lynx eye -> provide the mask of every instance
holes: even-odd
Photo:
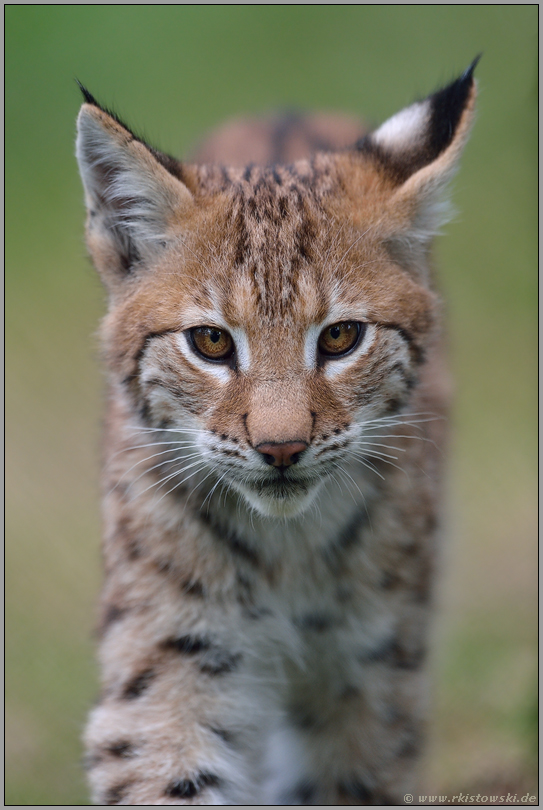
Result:
[[[215,327],[207,326],[192,328],[189,333],[192,345],[196,352],[208,360],[215,361],[226,361],[234,354],[234,343],[230,334],[226,331]]]
[[[330,358],[343,356],[352,350],[357,344],[364,331],[364,324],[354,321],[347,321],[334,324],[323,330],[319,338],[318,344],[319,352],[326,357]]]

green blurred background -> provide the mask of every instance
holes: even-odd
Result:
[[[376,123],[458,75],[481,50],[479,115],[455,185],[454,202],[460,213],[436,247],[448,316],[456,395],[449,474],[448,526],[435,645],[434,723],[423,789],[451,793],[498,783],[535,792],[536,684],[536,201],[537,5],[27,5],[6,6],[7,497],[7,804],[86,804],[87,794],[80,766],[80,733],[97,688],[93,627],[100,579],[98,482],[100,429],[104,386],[95,335],[105,296],[84,251],[82,192],[73,155],[74,123],[81,99],[74,76],[161,149],[183,157],[205,131],[233,115],[288,106],[349,111]]]

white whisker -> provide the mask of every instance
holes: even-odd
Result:
[[[129,473],[133,470],[138,466],[149,461],[154,458],[168,454],[172,454],[174,451],[170,448],[143,458],[138,461],[122,474],[111,491],[117,487]],[[146,468],[143,474],[149,472],[155,468],[161,465],[156,465],[148,469]],[[183,456],[184,459],[192,457],[193,456]],[[169,459],[161,463],[163,464],[168,463]],[[139,477],[134,480],[139,480]]]
[[[183,461],[183,462],[192,460],[194,458],[201,456],[201,453],[195,452],[187,456],[183,456],[182,459],[167,459],[163,461],[158,463],[150,468],[145,470],[141,473],[128,485],[128,489],[129,489],[148,473],[152,472],[152,471],[168,464],[172,464],[179,463],[179,461]]]
[[[362,454],[354,452],[353,454],[360,462],[366,466],[369,464],[368,457],[373,458],[394,467],[403,473],[409,478],[407,472],[401,467],[388,459],[381,456],[377,456],[371,453],[366,453]],[[374,468],[374,472],[378,471]]]
[[[146,487],[141,493],[137,493],[135,497],[139,497],[149,490],[155,487],[159,488],[164,485],[167,481],[176,476],[180,476],[187,470],[201,463],[202,467],[206,467],[207,463],[201,459],[181,468],[170,474],[162,479],[160,479]],[[184,480],[175,485],[177,486],[181,485],[186,479],[183,479]]]
[[[168,490],[156,501],[156,506],[164,498],[185,482],[195,475],[200,472],[207,467],[207,463],[203,462],[201,467],[199,469],[195,470],[187,476],[181,481],[175,483],[175,485]],[[195,489],[212,474],[213,471],[210,471]],[[161,487],[168,480],[174,476],[170,476],[161,483]],[[188,501],[189,495],[186,500],[186,504]],[[190,464],[185,470],[190,468]],[[190,494],[194,491],[193,489]]]

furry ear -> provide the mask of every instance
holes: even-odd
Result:
[[[88,213],[87,234],[89,249],[98,269],[110,285],[131,273],[135,268],[150,263],[167,244],[171,236],[171,226],[178,212],[193,205],[193,196],[181,180],[181,166],[173,159],[156,151],[138,139],[112,114],[98,106],[92,96],[82,88],[87,103],[82,106],[77,123],[76,153],[83,182]]]
[[[370,159],[383,174],[391,191],[389,198],[389,210],[399,227],[390,241],[392,249],[420,254],[425,252],[429,242],[448,218],[449,210],[445,196],[446,187],[455,172],[473,120],[476,89],[473,72],[480,57],[477,57],[467,70],[454,82],[423,100],[403,109],[359,142],[358,149]]]

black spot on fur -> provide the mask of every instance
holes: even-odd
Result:
[[[420,647],[414,650],[409,650],[404,646],[402,646],[398,639],[392,639],[384,642],[379,646],[370,651],[362,653],[357,659],[363,664],[381,663],[393,668],[408,670],[416,670],[423,664],[425,657],[425,652],[424,648]]]
[[[156,675],[153,669],[149,668],[140,673],[131,680],[125,687],[122,694],[122,697],[127,700],[135,699],[141,696],[148,688]]]
[[[243,658],[239,653],[233,654],[217,649],[213,651],[213,655],[208,657],[200,666],[200,671],[205,674],[213,676],[218,676],[230,673],[235,670]]]
[[[190,580],[181,584],[181,588],[184,593],[190,596],[201,598],[205,595],[204,587],[200,581],[196,580]]]
[[[171,559],[164,558],[160,558],[155,561],[155,565],[157,570],[160,574],[168,575],[174,573],[175,567]]]
[[[236,735],[232,732],[222,728],[214,727],[210,727],[210,730],[224,742],[229,745],[236,745]]]
[[[142,552],[139,544],[136,539],[132,538],[126,544],[127,557],[130,561],[134,561],[138,559],[142,556]]]
[[[195,783],[189,780],[177,780],[169,785],[164,794],[173,798],[193,798],[198,792],[198,790]]]
[[[106,746],[105,751],[114,757],[119,758],[130,758],[134,756],[135,752],[133,744],[125,740],[120,740]]]
[[[116,605],[109,605],[106,610],[99,629],[100,633],[104,633],[112,625],[124,617],[127,612],[127,608],[122,608]]]
[[[337,571],[340,567],[346,553],[361,542],[362,536],[362,530],[369,522],[367,511],[365,505],[360,510],[356,511],[352,518],[341,530],[324,551],[325,558],[333,570]]]
[[[200,791],[206,787],[217,787],[221,784],[219,777],[213,774],[202,772],[194,780],[182,779],[176,780],[169,784],[165,792],[165,795],[172,798],[192,798],[197,795]]]
[[[222,449],[221,452],[224,456],[231,457],[242,458],[241,454],[237,451],[226,449]]]
[[[258,567],[260,562],[257,553],[251,548],[239,537],[235,531],[228,527],[221,526],[213,519],[209,513],[204,513],[200,512],[198,516],[202,523],[208,527],[212,532],[215,538],[226,545],[235,554],[253,566]]]
[[[326,614],[312,613],[294,619],[294,623],[301,629],[307,631],[311,631],[321,633],[329,629],[333,626],[338,624],[338,618]]]
[[[123,801],[126,796],[127,790],[129,786],[129,783],[123,783],[118,785],[111,788],[106,792],[104,800],[104,805],[116,805]]]
[[[164,649],[173,650],[176,652],[190,655],[195,654],[210,648],[211,644],[208,639],[201,637],[186,635],[176,638],[171,638],[164,641],[161,645]]]
[[[195,655],[199,653],[205,654],[199,666],[201,672],[210,675],[222,675],[233,671],[237,666],[241,660],[242,656],[238,653],[232,654],[211,643],[209,639],[202,637],[186,635],[181,637],[167,639],[160,645],[162,649],[169,650],[185,655]]]

